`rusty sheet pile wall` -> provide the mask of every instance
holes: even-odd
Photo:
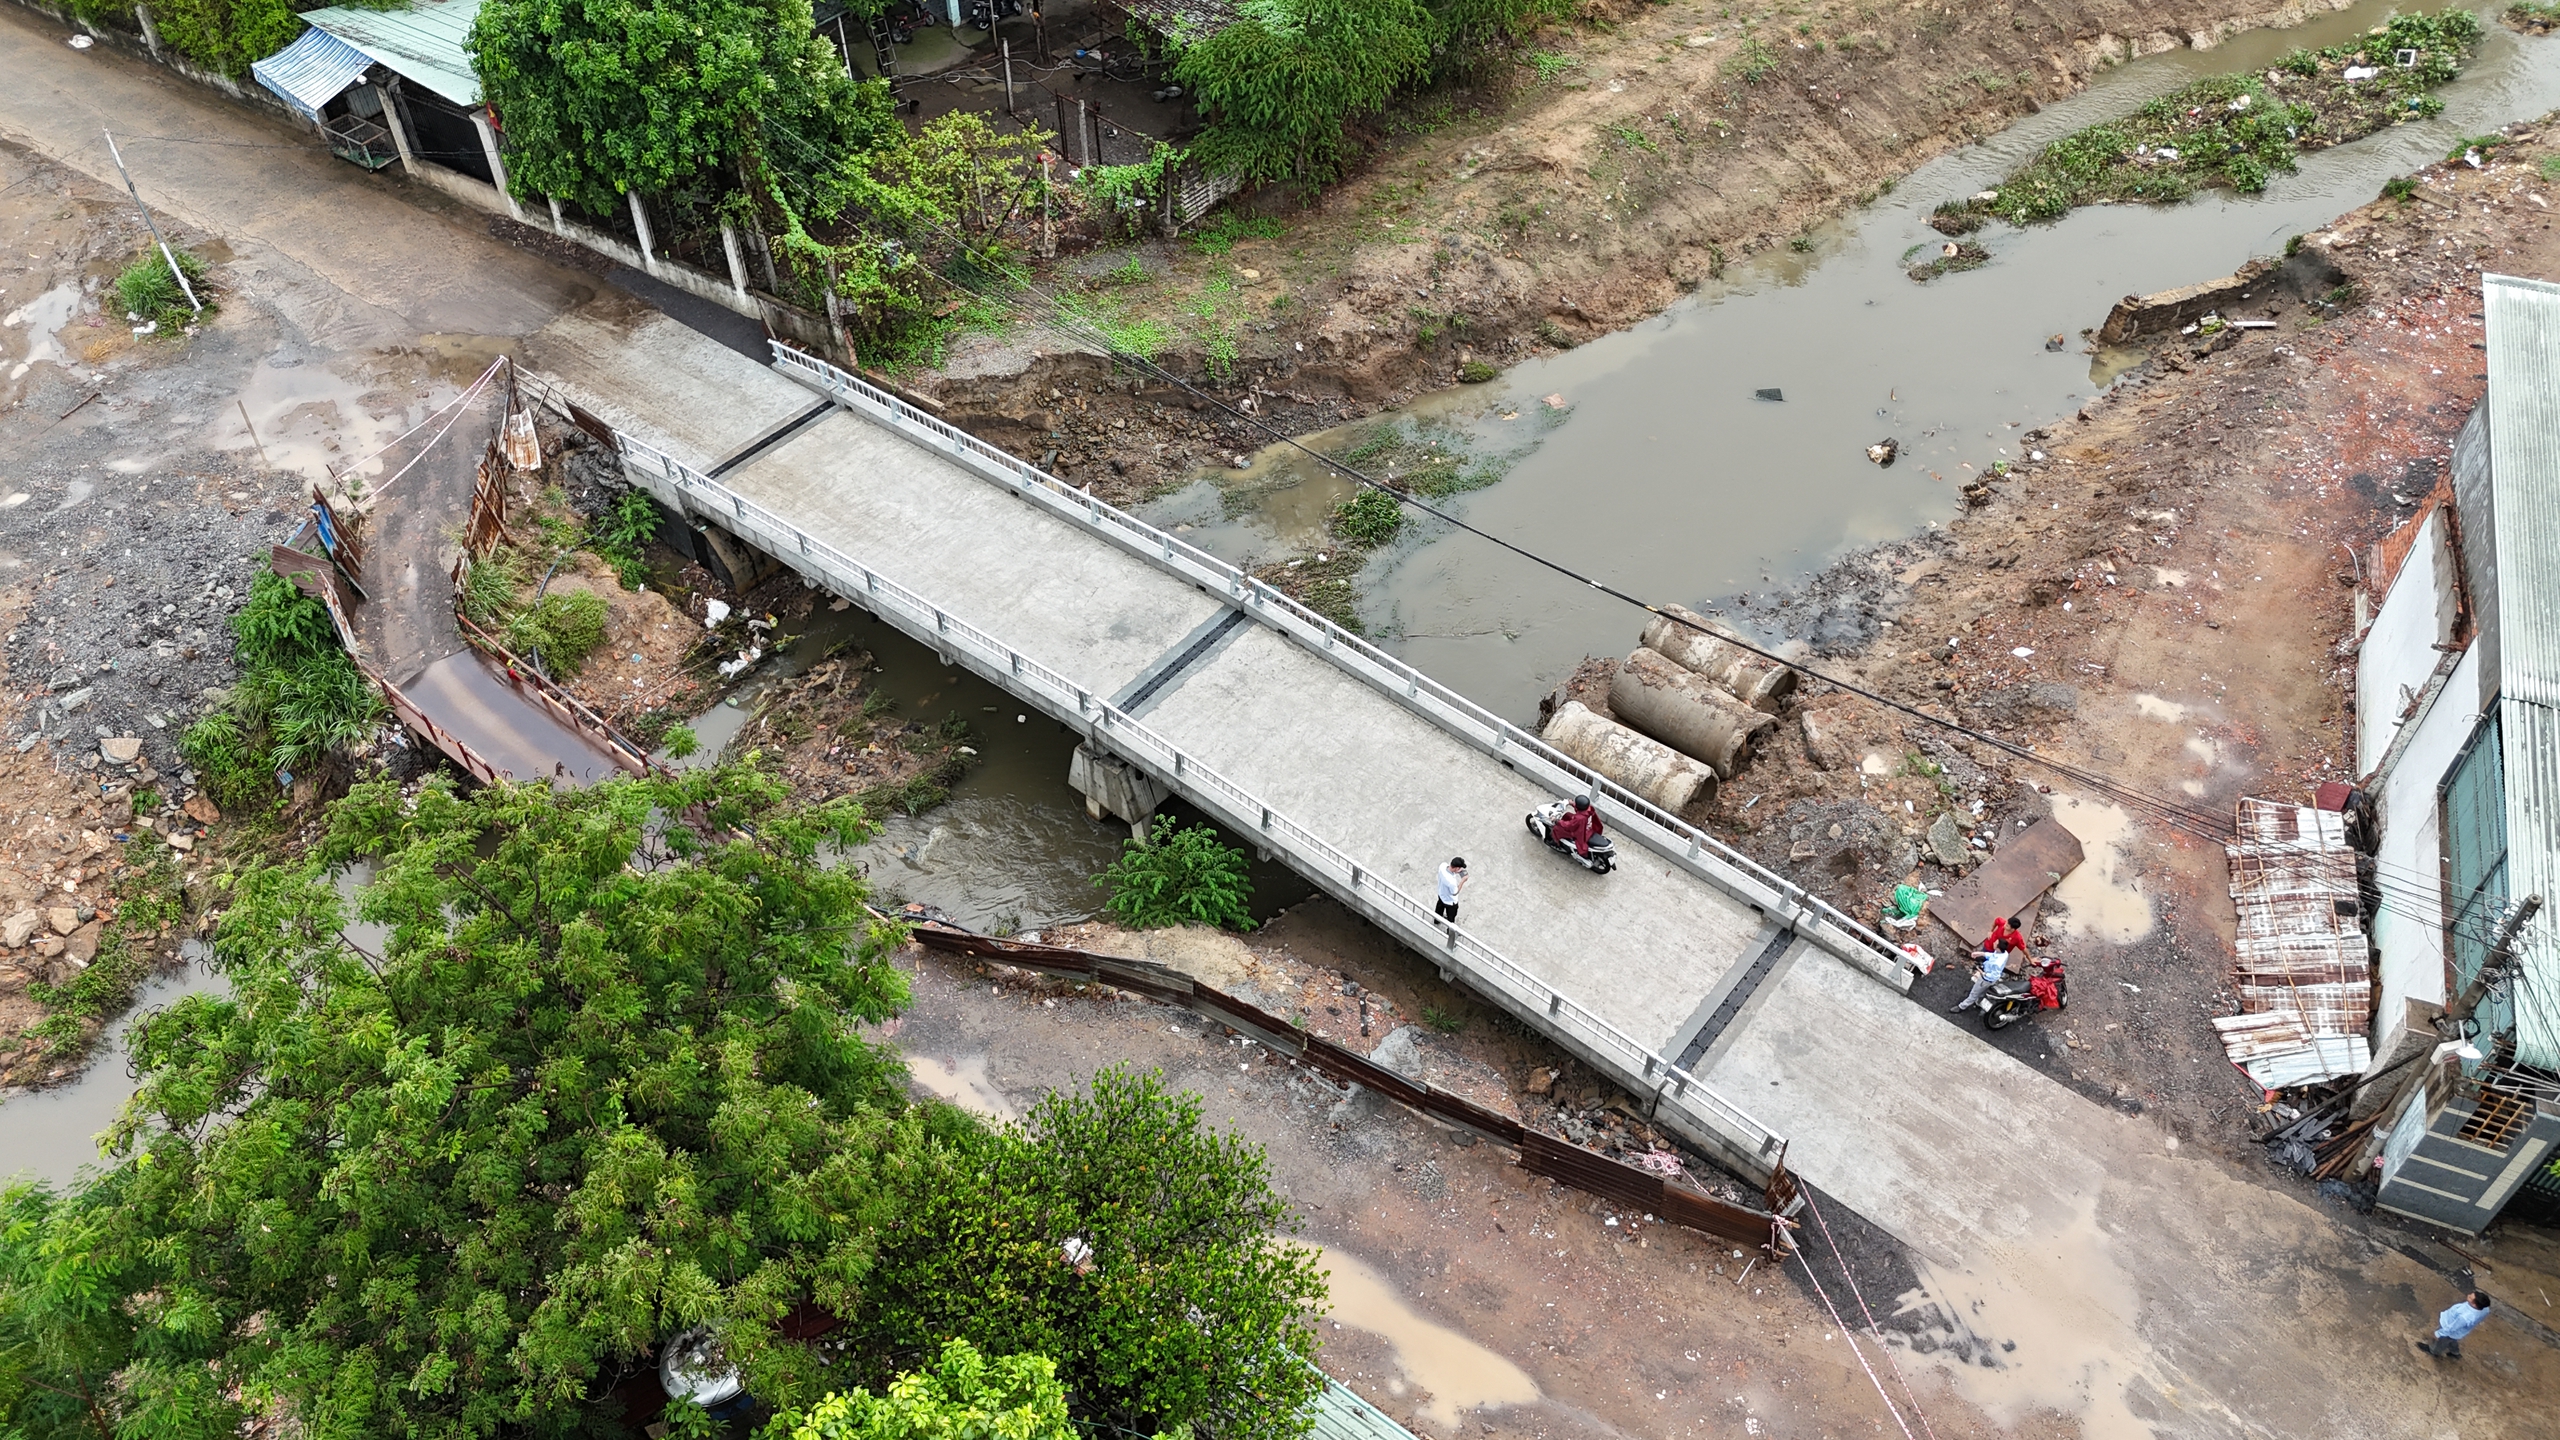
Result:
[[[2374,1002],[2370,950],[2361,922],[2356,852],[2347,843],[2343,813],[2256,799],[2242,799],[2237,812],[2238,841],[2227,848],[2237,920],[2235,987],[2242,1013],[2213,1020],[2231,1059],[2264,1089],[2284,1088],[2363,1071],[2370,1062],[2368,1029]]]
[[[1066,948],[1018,943],[923,923],[912,930],[912,938],[926,948],[1104,985],[1191,1010],[1339,1082],[1365,1087],[1434,1120],[1471,1131],[1517,1150],[1522,1168],[1623,1205],[1725,1240],[1791,1249],[1796,1185],[1780,1160],[1764,1197],[1771,1208],[1754,1210],[1669,1182],[1663,1176],[1574,1145],[1427,1084],[1416,1082],[1341,1046],[1308,1034],[1293,1024],[1163,966]]]

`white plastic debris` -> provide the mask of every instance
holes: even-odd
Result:
[[[2031,647],[2014,647],[2011,652],[2014,657],[2022,659],[2031,658],[2035,652]]]
[[[705,628],[716,628],[725,622],[732,610],[728,603],[716,599],[706,601]]]
[[[2341,73],[2341,78],[2348,82],[2356,82],[2373,78],[2379,74],[2379,68],[2372,66],[2348,66]]]

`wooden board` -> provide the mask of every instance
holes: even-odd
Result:
[[[1997,919],[2023,913],[2060,879],[2083,862],[2083,849],[2077,837],[2050,817],[2002,844],[1995,857],[1930,904],[1930,913],[1968,946],[1980,945]]]

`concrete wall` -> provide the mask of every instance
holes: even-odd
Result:
[[[2375,857],[2388,902],[2373,918],[2371,933],[2379,961],[2375,1054],[2388,1050],[2412,999],[2439,1005],[2445,1001],[2445,961],[2441,913],[2440,817],[2436,788],[2481,717],[2475,701],[2478,646],[2466,653],[2431,701],[2409,724],[2404,744],[2376,786],[2381,839]]]
[[[2420,531],[2360,644],[2357,680],[2357,775],[2368,776],[2381,764],[2401,724],[2410,714],[2442,657],[2432,646],[2451,640],[2457,607],[2448,518],[2440,505],[2415,522]]]
[[[2475,1110],[2475,1100],[2457,1093],[2432,1110],[2428,1097],[2438,1086],[2416,1086],[2384,1149],[2378,1207],[2466,1233],[2477,1233],[2494,1220],[2516,1189],[2535,1168],[2548,1163],[2555,1145],[2560,1143],[2560,1116],[2541,1106],[2530,1123],[2501,1150],[2460,1138],[2459,1131]]]

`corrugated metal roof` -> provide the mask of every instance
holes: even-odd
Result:
[[[2346,840],[2344,815],[2308,807],[2244,798],[2236,811],[2237,840],[2228,850],[2237,928],[2234,988],[2242,1014],[2214,1020],[2230,1058],[2269,1090],[2363,1070],[2372,1005],[2371,959],[2361,924],[2356,856]]]
[[[1311,1440],[1416,1440],[1411,1433],[1362,1397],[1339,1382],[1328,1378],[1323,1390],[1311,1404],[1312,1417]]]
[[[2504,756],[2508,853],[2507,894],[2539,894],[2560,905],[2560,710],[2560,576],[2560,284],[2489,274],[2482,281],[2487,341],[2491,528],[2495,553],[2495,607],[2496,657]],[[2560,951],[2553,920],[2540,917],[2525,930],[2519,947],[2524,979],[2511,988],[2518,1061],[2545,1070],[2560,1070]],[[2460,517],[2469,528],[2474,516],[2467,508]]]
[[[256,80],[305,116],[316,119],[319,109],[358,80],[373,62],[369,56],[322,29],[306,30],[293,44],[265,59],[253,62],[252,73]]]
[[[477,106],[481,96],[479,81],[466,46],[482,0],[415,0],[408,7],[394,10],[369,10],[335,7],[305,12],[302,18],[314,27],[330,33],[405,78],[461,106]]]

